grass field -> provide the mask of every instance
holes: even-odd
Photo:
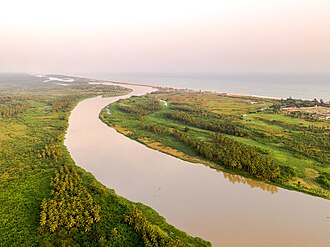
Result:
[[[119,196],[112,190],[103,186],[90,174],[75,165],[63,143],[64,134],[68,124],[67,120],[70,112],[77,103],[83,99],[98,95],[119,95],[128,93],[130,91],[121,87],[88,85],[84,79],[78,79],[70,86],[62,86],[51,83],[43,83],[44,79],[29,75],[13,74],[0,75],[0,112],[0,246],[145,246],[144,233],[149,239],[154,234],[168,243],[176,243],[172,246],[210,246],[210,243],[198,238],[194,238],[166,223],[166,220],[150,208],[144,205],[133,203]],[[41,207],[42,201],[50,202],[54,196],[53,187],[51,180],[58,169],[65,165],[72,166],[82,180],[81,189],[91,196],[90,200],[100,208],[100,219],[92,223],[91,229],[83,230],[78,224],[74,227],[67,225],[58,227],[56,231],[48,230],[39,231],[42,220]],[[125,216],[132,209],[133,205],[136,205],[148,227],[139,232],[135,228],[124,221]],[[71,207],[70,200],[79,201],[78,196],[72,196],[69,200],[66,194],[62,202],[56,201],[62,211],[61,204],[67,205],[68,213],[72,215],[81,215],[80,207],[76,206]],[[50,215],[46,223],[53,224],[59,222],[60,212],[50,208]],[[71,183],[70,178],[63,181]]]
[[[214,131],[207,127],[169,118],[169,113],[178,111],[196,119],[203,122],[223,116],[227,122],[232,122],[243,134],[237,135],[224,133],[225,136],[237,142],[242,143],[254,150],[262,156],[270,157],[282,170],[276,180],[267,182],[286,188],[296,190],[330,199],[330,188],[327,180],[330,176],[330,120],[318,119],[308,120],[291,116],[282,112],[276,112],[273,108],[274,104],[278,104],[278,100],[258,98],[229,96],[220,94],[188,92],[173,90],[164,90],[144,96],[135,97],[111,104],[101,112],[100,117],[103,121],[129,137],[155,149],[192,162],[201,162],[215,168],[249,177],[252,175],[246,172],[225,167],[219,162],[215,162],[202,156],[192,148],[172,136],[172,130],[179,130],[187,133],[191,138],[204,142],[211,142]],[[145,111],[146,101],[154,102],[159,101],[160,109]],[[160,100],[167,101],[166,105]]]

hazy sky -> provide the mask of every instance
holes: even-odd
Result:
[[[206,73],[253,72],[330,73],[330,0],[218,0],[214,1],[174,0],[159,1],[155,0],[93,0],[89,1],[61,0],[52,1],[42,0],[0,0],[0,72],[15,71],[53,73],[163,73]]]

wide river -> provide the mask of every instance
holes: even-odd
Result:
[[[212,242],[213,246],[236,247],[312,247],[325,247],[330,246],[330,201],[300,193],[290,191],[240,177],[217,171],[200,164],[195,164],[184,161],[151,149],[122,135],[100,121],[98,115],[102,108],[115,101],[135,95],[141,95],[155,90],[148,87],[131,86],[126,85],[134,91],[126,96],[105,98],[99,97],[87,99],[79,103],[72,112],[69,119],[69,126],[66,136],[65,143],[77,165],[92,173],[101,182],[108,187],[115,189],[118,194],[136,202],[141,202],[152,207],[165,217],[169,223],[194,236],[199,236]]]

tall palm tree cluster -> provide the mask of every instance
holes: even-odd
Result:
[[[39,159],[46,160],[44,159],[50,158],[56,161],[62,156],[62,151],[61,144],[62,140],[60,137],[56,138],[57,139],[51,138],[48,142],[47,140],[47,144],[43,145],[45,146],[39,150],[38,151],[37,155]]]
[[[86,232],[90,231],[93,224],[100,221],[100,208],[94,201],[91,195],[83,184],[83,181],[76,171],[73,165],[60,166],[52,179],[50,184],[52,188],[51,194],[53,199],[44,199],[41,206],[40,225],[40,233],[48,232],[53,233],[58,230],[63,228],[67,230],[74,228],[82,229]]]
[[[7,118],[15,116],[18,114],[23,112],[28,109],[32,107],[28,102],[27,102],[23,100],[27,100],[23,97],[9,96],[2,96],[0,100],[0,117],[4,117]]]
[[[188,113],[181,111],[176,110],[172,110],[167,114],[167,118],[179,121],[189,125],[195,127],[207,130],[219,132],[231,135],[240,136],[245,136],[246,134],[239,129],[239,124],[235,123],[236,122],[231,121],[230,116],[225,116],[218,114],[207,114],[208,115],[197,113],[199,114],[194,114],[190,112]]]
[[[181,246],[180,241],[178,240],[172,241],[170,237],[168,237],[166,233],[163,231],[157,226],[153,225],[143,217],[142,212],[139,211],[135,205],[133,205],[128,213],[125,215],[124,220],[128,225],[132,226],[137,233],[141,236],[146,247],[176,247]]]
[[[251,147],[234,140],[220,133],[214,133],[212,142],[202,141],[189,136],[190,135],[179,130],[173,130],[172,135],[183,143],[192,148],[199,154],[204,157],[230,169],[237,169],[246,172],[254,177],[268,181],[274,181],[280,176],[280,169],[279,165],[275,164],[273,159],[268,156],[259,154]]]
[[[150,114],[163,108],[162,104],[157,100],[144,98],[140,99],[136,101],[134,100],[136,99],[132,98],[130,103],[134,103],[129,105],[122,103],[122,101],[117,101],[119,102],[116,106],[118,110],[134,115],[137,117],[142,117]]]

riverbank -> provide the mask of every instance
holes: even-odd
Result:
[[[139,201],[150,206],[166,217],[167,221],[194,236],[200,236],[211,241],[214,246],[223,246],[238,247],[247,245],[259,247],[264,246],[274,247],[281,246],[311,246],[322,247],[329,241],[328,222],[327,217],[329,210],[328,201],[283,189],[236,175],[223,172],[219,172],[199,164],[193,164],[163,153],[156,151],[130,139],[104,124],[98,118],[101,109],[114,101],[123,102],[131,95],[142,95],[153,90],[149,88],[127,86],[135,89],[130,95],[113,98],[93,98],[81,102],[72,113],[66,144],[75,162],[86,170],[90,172],[105,185],[114,188],[116,192],[133,201]],[[140,97],[130,97],[132,101]],[[246,104],[247,107],[255,104]]]
[[[329,130],[329,125],[326,120],[310,121],[294,118],[262,109],[267,109],[277,102],[269,98],[256,100],[250,97],[241,97],[210,93],[210,94],[172,90],[172,91],[165,90],[144,97],[136,98],[111,105],[106,110],[111,112],[111,117],[103,110],[100,115],[101,120],[125,135],[149,147],[187,161],[204,164],[216,169],[256,179],[257,178],[244,171],[222,166],[211,160],[203,157],[190,147],[173,138],[171,129],[184,131],[189,130],[188,134],[200,140],[210,140],[212,130],[197,126],[182,119],[169,119],[167,115],[174,111],[181,111],[181,115],[188,113],[198,122],[198,115],[203,114],[205,119],[208,111],[217,114],[225,114],[241,129],[243,134],[227,135],[232,139],[255,150],[263,156],[270,156],[282,171],[274,181],[264,181],[287,189],[294,190],[329,199],[330,195],[329,190],[319,179],[329,172],[329,166],[325,166],[328,159],[323,155],[328,155],[327,151],[322,149],[322,144],[315,144],[319,151],[304,153],[305,142],[311,138],[320,142],[326,141],[324,133],[327,137]],[[169,104],[147,114],[141,115],[133,108],[138,106],[138,102],[145,99],[154,100],[165,100]],[[299,143],[300,150],[296,149],[286,141],[296,137],[295,143]],[[135,111],[130,112],[129,107]],[[121,105],[126,108],[118,107]],[[292,130],[294,135],[290,134]]]
[[[54,82],[45,82],[43,77],[19,74],[12,74],[0,79],[0,102],[0,181],[0,245],[11,246],[87,245],[92,246],[108,245],[123,246],[144,246],[146,239],[156,236],[157,241],[161,239],[167,243],[177,243],[177,241],[194,246],[210,246],[209,242],[190,236],[167,223],[165,219],[148,206],[130,201],[118,195],[115,191],[104,186],[90,173],[76,165],[64,143],[64,136],[69,125],[68,120],[72,110],[83,101],[97,96],[106,95],[112,98],[123,97],[133,90],[121,87],[102,85],[89,85],[86,81],[75,78],[74,83],[66,86],[58,85]],[[141,226],[124,221],[125,217],[133,221],[138,214],[138,220],[147,226],[145,230],[149,235],[145,237],[143,232],[135,230]]]

